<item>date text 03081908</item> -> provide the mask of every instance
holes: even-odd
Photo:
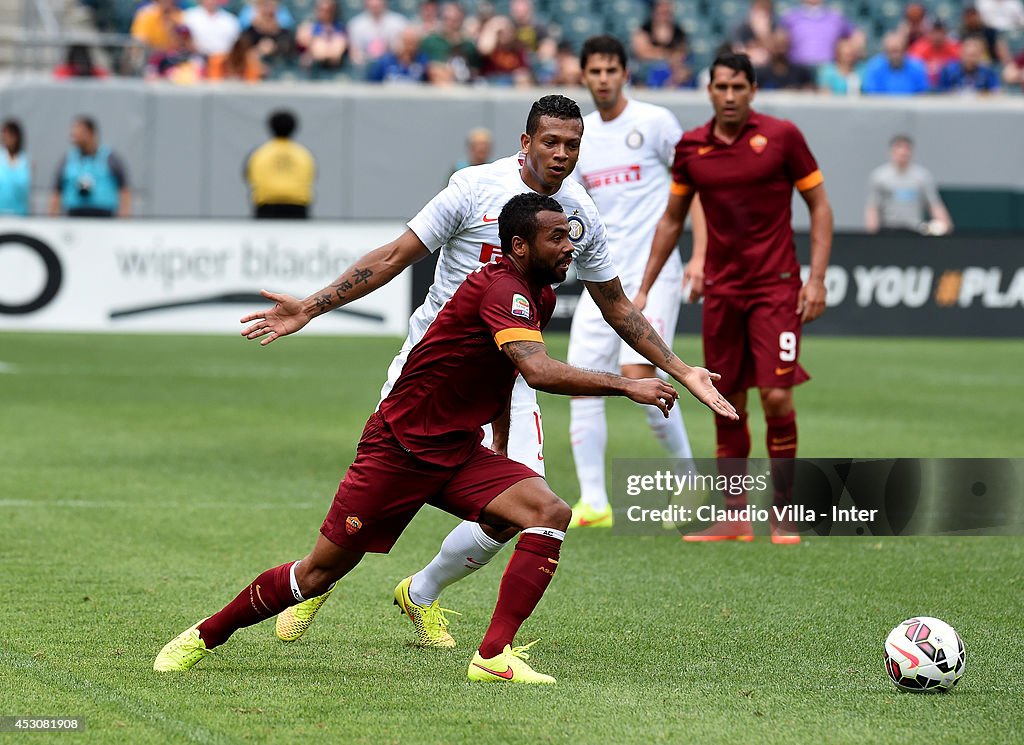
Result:
[[[57,716],[0,716],[0,732],[45,731],[83,731],[85,727],[85,719],[81,717]]]

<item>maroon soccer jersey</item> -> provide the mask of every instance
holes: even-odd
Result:
[[[705,263],[705,287],[707,293],[744,291],[782,281],[798,281],[800,268],[796,258],[791,223],[792,188],[806,191],[822,183],[823,177],[800,131],[791,122],[753,112],[737,139],[729,145],[713,135],[714,118],[703,126],[685,133],[675,148],[672,192],[678,194],[698,192],[708,223],[708,248]]]
[[[442,466],[457,466],[468,459],[482,440],[482,426],[495,420],[503,411],[510,398],[517,371],[500,346],[511,341],[542,341],[541,330],[549,321],[555,305],[555,294],[549,286],[534,294],[518,269],[510,261],[499,261],[470,274],[433,321],[423,338],[412,350],[400,376],[379,409],[385,424],[401,445],[422,461]]]

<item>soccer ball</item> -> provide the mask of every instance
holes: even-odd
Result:
[[[884,644],[886,671],[896,686],[903,690],[919,692],[924,691],[946,692],[953,688],[962,676],[966,659],[964,645],[959,635],[950,625],[934,617],[919,616],[904,621],[890,632]]]

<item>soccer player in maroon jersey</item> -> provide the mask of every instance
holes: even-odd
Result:
[[[705,125],[685,133],[676,147],[670,200],[656,230],[648,263],[635,304],[642,309],[648,291],[675,245],[691,202],[699,193],[708,226],[706,257],[695,255],[685,271],[691,286],[691,303],[704,295],[703,338],[706,365],[723,375],[719,387],[740,414],[738,421],[716,415],[716,456],[727,472],[749,456],[751,444],[746,414],[747,388],[758,387],[767,427],[766,437],[777,506],[790,502],[797,433],[792,387],[810,378],[798,360],[802,324],[815,320],[825,309],[826,291],[824,279],[831,248],[833,220],[821,173],[800,131],[791,122],[761,114],[750,108],[757,88],[749,56],[730,52],[718,56],[712,64],[709,92],[715,116]],[[811,265],[808,280],[802,284],[791,228],[791,199],[794,186],[809,207],[811,226]],[[702,533],[685,536],[686,540],[751,540],[752,532],[749,521],[720,522]],[[772,525],[772,542],[793,543],[800,539],[779,525]],[[746,494],[726,496],[728,510],[746,507]]]
[[[638,403],[660,407],[666,418],[678,395],[672,386],[656,378],[638,380],[574,368],[548,357],[541,332],[554,310],[555,296],[550,284],[564,282],[573,254],[569,223],[559,202],[545,195],[529,193],[513,196],[499,214],[499,237],[505,259],[472,272],[446,304],[409,357],[396,384],[366,424],[354,460],[341,483],[310,555],[263,572],[221,611],[191,627],[165,645],[153,664],[156,671],[186,671],[240,629],[276,615],[286,608],[323,593],[355,567],[366,552],[387,553],[421,506],[431,504],[462,518],[521,532],[502,579],[492,621],[468,669],[469,680],[553,683],[555,678],[535,672],[526,662],[525,648],[512,646],[519,627],[536,606],[554,574],[571,510],[532,469],[482,446],[482,426],[499,418],[508,408],[517,372],[535,389],[566,395],[623,395]],[[727,407],[711,381],[719,376],[694,367],[707,398]]]

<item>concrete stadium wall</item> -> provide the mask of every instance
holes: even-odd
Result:
[[[136,192],[137,216],[242,218],[250,214],[241,166],[248,152],[266,139],[265,118],[272,109],[285,106],[297,111],[301,123],[297,138],[317,156],[319,172],[314,216],[321,218],[408,219],[445,184],[452,165],[462,154],[465,133],[474,126],[487,126],[496,134],[496,156],[516,151],[531,102],[546,91],[415,88],[322,84],[215,85],[187,88],[133,81],[64,82],[26,79],[0,86],[0,115],[19,117],[25,126],[28,149],[35,163],[34,212],[44,214],[57,164],[65,151],[71,118],[82,112],[97,117],[103,139],[124,155]],[[896,132],[908,132],[917,141],[917,158],[932,170],[942,188],[1024,191],[1024,149],[1014,144],[1024,118],[1024,100],[1011,98],[980,101],[961,99],[833,99],[807,95],[761,93],[756,104],[762,112],[791,119],[802,128],[823,169],[839,229],[861,230],[866,183],[871,169],[886,160],[888,139]],[[687,129],[711,117],[704,93],[637,91],[635,97],[670,107]],[[585,89],[561,91],[577,99],[585,113],[592,109]],[[795,200],[795,226],[807,226],[806,210]]]

